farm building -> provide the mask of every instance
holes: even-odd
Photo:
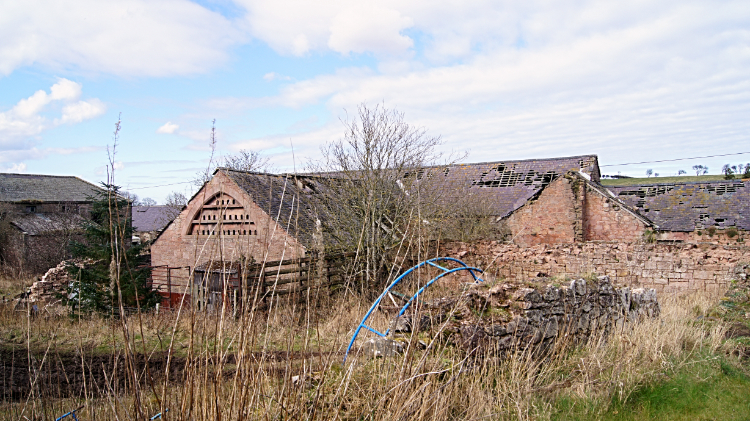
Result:
[[[81,239],[83,225],[89,218],[93,198],[104,190],[95,185],[73,176],[63,176],[2,173],[0,177],[0,258],[5,265],[34,273],[42,273],[55,266],[63,259],[68,257],[68,245],[71,240]]]

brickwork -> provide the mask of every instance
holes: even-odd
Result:
[[[660,292],[701,291],[721,292],[727,288],[733,277],[733,270],[739,263],[750,262],[750,248],[743,246],[725,246],[707,243],[693,244],[657,244],[617,242],[594,242],[548,245],[538,245],[527,247],[493,241],[470,244],[454,242],[441,245],[440,254],[459,258],[468,264],[483,268],[496,276],[506,279],[519,281],[540,276],[575,276],[588,273],[607,275],[614,282],[634,287],[644,287],[653,288]]]
[[[523,246],[529,246],[541,244],[568,243],[575,241],[575,223],[576,219],[575,204],[576,199],[571,187],[571,179],[560,177],[543,190],[536,199],[532,199],[505,219],[504,223],[510,231],[514,243]]]
[[[233,261],[243,257],[253,257],[255,261],[289,259],[303,256],[306,250],[272,217],[257,206],[247,192],[240,188],[222,172],[218,172],[209,183],[195,195],[188,205],[162,233],[151,248],[153,266],[167,265],[171,267],[192,267],[210,261]]]
[[[584,227],[586,241],[621,241],[634,242],[641,239],[647,226],[644,222],[625,209],[615,200],[604,196],[589,186],[586,186]]]
[[[572,172],[556,179],[529,201],[500,222],[505,230],[511,234],[504,239],[522,246],[529,246],[541,244],[556,244],[589,241],[636,241],[642,238],[644,232],[649,226],[648,221],[629,210],[618,200],[608,194],[606,190],[590,182],[578,174]]]

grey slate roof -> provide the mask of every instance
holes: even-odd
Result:
[[[182,208],[171,206],[162,205],[160,206],[132,206],[132,223],[135,232],[143,232],[160,231],[174,219],[178,216]]]
[[[687,232],[712,226],[719,227],[728,227],[732,226],[745,230],[750,230],[750,180],[728,180],[724,181],[680,183],[655,183],[630,186],[608,186],[608,189],[615,193],[618,198],[658,225],[661,230]]]
[[[21,231],[33,236],[59,231],[83,231],[85,224],[89,222],[78,214],[72,213],[31,213],[19,215],[13,218],[11,224],[15,226]]]
[[[25,201],[48,202],[91,202],[90,197],[103,190],[95,185],[73,176],[62,176],[0,173],[0,202],[20,202]]]
[[[555,179],[571,170],[580,171],[590,176],[593,181],[598,182],[600,175],[597,155],[584,155],[558,158],[461,164],[442,167],[433,167],[415,174],[418,180],[428,176],[435,187],[445,192],[445,200],[456,200],[469,198],[476,203],[482,203],[489,208],[494,216],[505,217],[520,207]]]
[[[317,177],[311,176],[276,175],[271,174],[237,171],[222,168],[216,171],[222,171],[241,188],[250,195],[251,199],[265,212],[282,226],[288,233],[296,238],[307,247],[312,246],[318,209],[316,205],[316,192],[323,187],[316,181]]]

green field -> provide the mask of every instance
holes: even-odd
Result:
[[[640,178],[607,179],[601,179],[601,184],[605,186],[623,186],[649,184],[670,183],[703,182],[724,181],[724,175],[714,175],[692,176],[683,175],[683,176],[660,177]],[[742,179],[736,178],[733,181],[741,180]]]

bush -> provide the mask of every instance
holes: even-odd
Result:
[[[150,267],[141,252],[145,244],[135,245],[130,244],[133,232],[129,209],[130,204],[119,192],[119,187],[111,185],[103,184],[105,191],[92,198],[91,222],[85,228],[85,242],[75,242],[72,246],[73,255],[78,258],[91,259],[93,263],[82,268],[72,264],[67,268],[74,280],[69,286],[65,300],[72,310],[106,313],[116,312],[115,308],[124,307],[139,307],[143,309],[154,307],[160,300],[159,294],[147,285],[150,274]]]

